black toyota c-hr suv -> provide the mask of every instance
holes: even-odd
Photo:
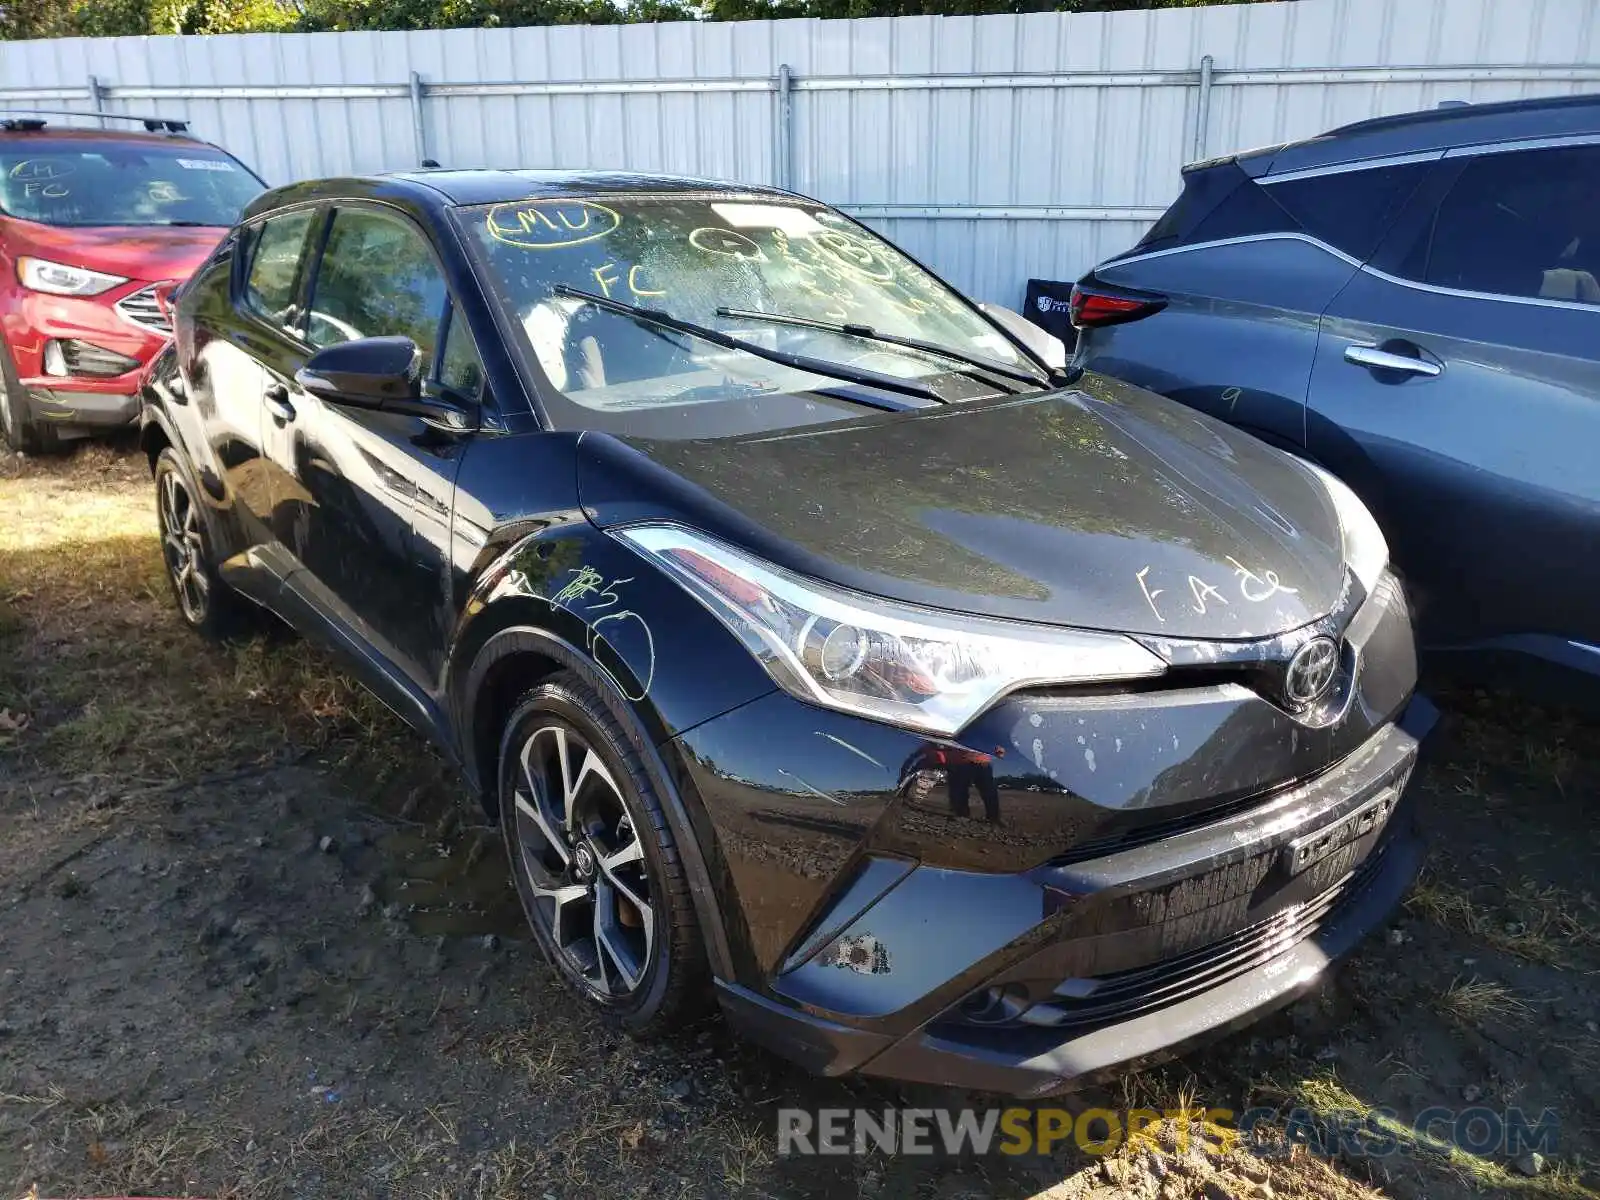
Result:
[[[1040,1095],[1244,1022],[1295,995],[1391,910],[1421,855],[1405,790],[1423,725],[1408,612],[1377,527],[1352,492],[1316,468],[1143,390],[1065,371],[1062,353],[1009,311],[977,306],[869,231],[823,204],[771,189],[632,175],[483,171],[308,182],[263,195],[179,297],[174,349],[151,373],[145,418],[164,552],[183,619],[216,633],[255,603],[336,648],[374,691],[453,759],[503,828],[514,877],[537,940],[574,990],[636,1031],[664,1028],[714,995],[738,1027],[805,1066]]]

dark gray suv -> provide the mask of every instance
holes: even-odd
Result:
[[[1352,485],[1380,519],[1417,603],[1424,642],[1435,648],[1481,652],[1530,681],[1580,682],[1592,698],[1600,689],[1600,95],[1460,106],[1361,122],[1310,140],[1197,163],[1185,169],[1183,194],[1137,246],[1090,271],[1075,288],[1071,312],[1080,333],[1076,364],[1153,389],[1325,465]]]

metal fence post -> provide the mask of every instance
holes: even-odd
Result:
[[[775,182],[778,187],[788,189],[792,187],[792,147],[793,93],[791,68],[786,63],[779,66],[777,81],[776,123],[775,140]]]
[[[89,74],[87,81],[88,98],[93,111],[98,117],[98,126],[103,129],[107,126],[103,116],[104,110],[104,91],[97,75]]]
[[[421,167],[428,158],[423,109],[423,85],[419,72],[411,71],[409,82],[409,98],[413,129],[415,155],[417,166]]]
[[[1193,152],[1191,161],[1199,161],[1205,158],[1208,139],[1208,131],[1213,83],[1214,57],[1208,54],[1201,59]]]

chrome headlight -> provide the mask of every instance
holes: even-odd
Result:
[[[796,576],[703,535],[674,526],[644,525],[615,531],[615,535],[673,575],[736,635],[784,690],[809,703],[939,734],[953,734],[1005,693],[1030,685],[1089,683],[1157,676],[1166,669],[1162,660],[1127,637],[942,612],[868,596]]]
[[[50,294],[70,296],[89,296],[98,294],[127,281],[124,277],[27,256],[17,259],[17,273],[19,281],[25,288]]]
[[[1321,482],[1334,506],[1340,527],[1345,561],[1351,571],[1362,584],[1366,594],[1372,596],[1389,562],[1389,549],[1382,530],[1364,503],[1349,486],[1322,468],[1307,462],[1307,466]]]

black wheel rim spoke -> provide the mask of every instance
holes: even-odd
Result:
[[[602,758],[574,729],[553,723],[532,731],[521,747],[512,798],[519,865],[528,887],[530,918],[540,926],[568,970],[599,998],[614,1000],[630,995],[643,984],[655,945],[656,917],[645,854],[616,780]]]
[[[190,623],[199,624],[204,620],[209,596],[210,581],[204,565],[204,557],[198,510],[178,475],[171,470],[162,475],[158,491],[158,515],[164,557],[180,607]]]

